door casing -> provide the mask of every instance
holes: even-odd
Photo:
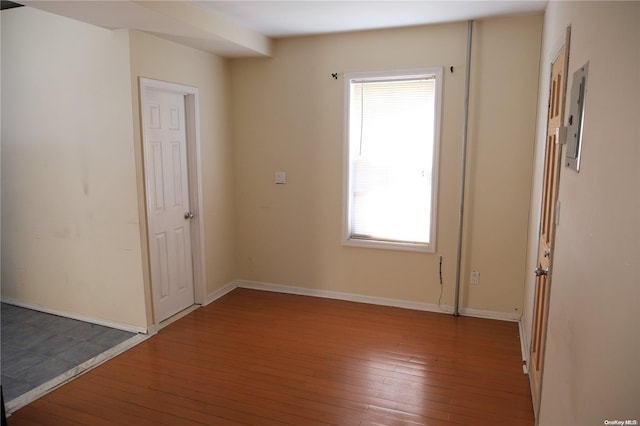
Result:
[[[170,92],[184,95],[185,101],[185,112],[188,182],[191,210],[194,216],[192,220],[190,231],[193,269],[194,294],[195,304],[203,304],[206,299],[206,270],[204,232],[203,202],[199,111],[199,90],[195,87],[140,77],[139,84],[141,130],[144,136],[144,115],[145,98],[144,94],[147,89],[151,89]],[[149,199],[148,186],[146,180],[146,173],[142,173],[145,178],[145,202],[146,236],[145,241],[147,254],[149,255],[149,239],[148,241],[150,217],[147,205]],[[160,323],[154,312],[154,325],[151,330],[157,330]],[[142,137],[143,155],[145,151],[144,137]],[[150,259],[145,268],[150,269]],[[149,291],[153,291],[152,285]]]

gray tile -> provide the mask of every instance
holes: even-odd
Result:
[[[15,306],[2,303],[0,307],[0,318],[3,323],[8,322],[20,322],[27,318],[31,316],[33,311],[23,308]]]
[[[135,335],[135,334],[23,308],[2,303],[0,307],[1,365],[3,387],[6,401],[13,399],[107,350]]]
[[[108,329],[103,333],[99,335],[95,338],[91,339],[91,343],[93,343],[102,347],[106,350],[115,346],[136,335],[135,334],[115,329]]]
[[[2,333],[2,340],[4,341],[6,337],[14,335],[27,336],[37,332],[40,328],[29,325],[22,323],[4,323],[3,321],[1,329]]]
[[[98,345],[94,344],[90,342],[83,342],[70,348],[58,354],[55,358],[78,365],[98,355],[104,351],[104,349]]]
[[[34,332],[37,330],[35,327],[27,326],[21,323],[15,322],[8,322],[4,320],[0,320],[1,324],[2,340],[4,341],[7,336],[12,334],[23,335],[29,332],[27,330],[33,330],[30,332]]]
[[[72,369],[76,364],[59,359],[53,358],[47,358],[45,361],[23,372],[18,378],[18,379],[33,383],[42,384]]]
[[[35,329],[35,331],[30,330],[34,327],[24,325],[25,333],[21,334],[15,331],[8,333],[5,337],[5,332],[2,330],[2,342],[22,349],[33,347],[48,339],[52,335],[48,331],[41,329]]]
[[[22,348],[30,342],[31,338],[36,338],[40,331],[38,328],[28,325],[24,325],[21,327],[2,327],[2,344],[10,345],[15,347]]]
[[[1,359],[1,368],[3,372],[6,369],[11,368],[29,353],[26,351],[17,347],[4,344],[2,344]]]
[[[1,377],[4,398],[5,402],[8,402],[38,386],[38,384],[32,383],[22,380],[16,379],[3,375]]]
[[[69,348],[84,343],[81,341],[67,336],[56,334],[51,334],[46,340],[38,342],[37,344],[28,347],[25,349],[43,356],[55,357]]]
[[[23,319],[23,323],[29,325],[40,328],[53,321],[57,318],[57,316],[45,313],[39,312],[34,312],[33,314]]]
[[[42,326],[42,328],[49,331],[53,333],[61,333],[69,331],[81,325],[87,324],[81,321],[69,318],[61,317],[55,317],[54,320]]]
[[[2,374],[15,378],[19,378],[28,370],[36,368],[40,364],[44,363],[46,361],[50,358],[44,356],[29,352],[25,352],[24,356],[20,359],[11,365],[6,368],[2,367]]]
[[[88,341],[92,339],[96,338],[101,334],[109,330],[109,328],[107,327],[97,325],[88,323],[82,323],[82,324],[69,330],[61,332],[60,334],[80,340]]]

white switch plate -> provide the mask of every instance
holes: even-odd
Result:
[[[480,272],[476,271],[472,271],[471,274],[470,280],[470,284],[474,285],[478,285],[479,284],[480,276]]]
[[[276,171],[275,174],[275,183],[278,184],[286,184],[287,182],[287,173],[284,171]]]

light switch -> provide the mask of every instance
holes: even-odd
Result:
[[[276,171],[275,174],[275,183],[278,184],[286,184],[287,182],[287,173],[284,171]]]

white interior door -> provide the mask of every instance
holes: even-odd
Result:
[[[155,321],[159,322],[194,304],[194,287],[190,225],[192,217],[189,200],[189,186],[186,137],[185,108],[185,95],[146,87],[143,93],[144,98],[142,103],[144,130],[145,168],[147,199],[151,275]]]

